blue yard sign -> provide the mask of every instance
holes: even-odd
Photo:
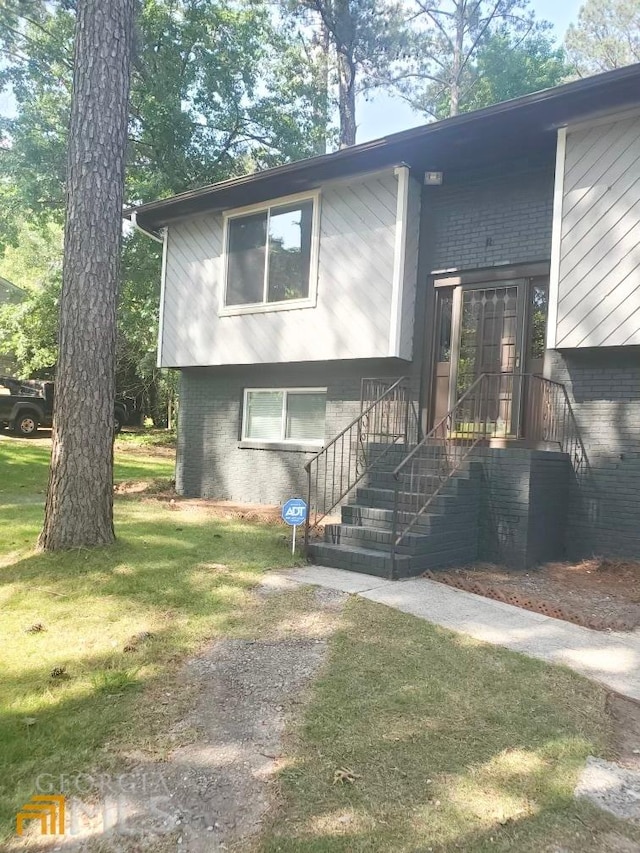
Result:
[[[307,513],[307,506],[304,500],[297,498],[288,500],[283,506],[281,514],[284,521],[291,526],[298,526],[302,524],[306,521]]]
[[[289,500],[283,505],[281,513],[282,519],[289,525],[293,527],[292,550],[292,554],[295,554],[296,531],[297,527],[305,523],[307,516],[307,503],[303,500],[298,498],[294,498]]]

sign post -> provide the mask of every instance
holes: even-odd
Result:
[[[295,555],[296,537],[296,531],[297,527],[305,523],[307,516],[307,503],[303,500],[298,498],[294,498],[289,500],[283,505],[281,513],[282,519],[289,525],[293,527],[292,542],[292,555]]]

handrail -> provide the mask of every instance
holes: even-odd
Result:
[[[531,413],[527,423],[526,437],[529,441],[557,443],[562,451],[569,455],[572,466],[578,475],[588,463],[584,446],[566,388],[563,384],[536,375],[503,373],[483,373],[473,383],[450,410],[394,470],[394,493],[391,546],[392,570],[394,574],[397,549],[476,446],[482,441],[499,436],[521,437],[521,421],[520,406],[524,397]],[[540,399],[532,392],[534,383],[539,383]],[[401,515],[401,493],[403,506]]]
[[[413,407],[408,377],[404,376],[395,381],[367,405],[361,400],[361,412],[324,447],[305,464],[308,482],[308,509],[305,527],[305,547],[308,547],[310,531],[324,519],[389,451],[401,441],[407,443],[413,437],[417,442],[418,420],[417,413]]]

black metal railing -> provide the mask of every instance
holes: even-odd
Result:
[[[561,451],[568,454],[575,472],[579,476],[587,464],[586,454],[565,386],[536,375],[499,373],[481,375],[462,393],[456,404],[413,449],[393,471],[394,489],[392,543],[392,562],[403,542],[477,445],[493,439],[525,439],[531,445],[556,444]]]
[[[563,384],[538,376],[530,376],[529,407],[526,433],[533,441],[559,445],[561,451],[568,454],[575,474],[579,479],[586,471],[588,460],[585,448],[566,388]]]
[[[419,419],[409,379],[404,376],[390,384],[390,380],[366,379],[362,381],[360,414],[305,465],[308,483],[307,501],[308,509],[305,531],[305,547],[308,546],[311,531],[361,482],[365,475],[382,462],[392,448],[402,445],[416,444],[419,439]]]

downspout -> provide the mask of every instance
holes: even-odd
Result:
[[[138,223],[137,218],[137,214],[135,211],[131,213],[131,221],[135,228],[137,228],[141,233],[150,238],[162,244],[164,243],[164,237],[162,233],[157,232],[149,230],[144,228]]]

